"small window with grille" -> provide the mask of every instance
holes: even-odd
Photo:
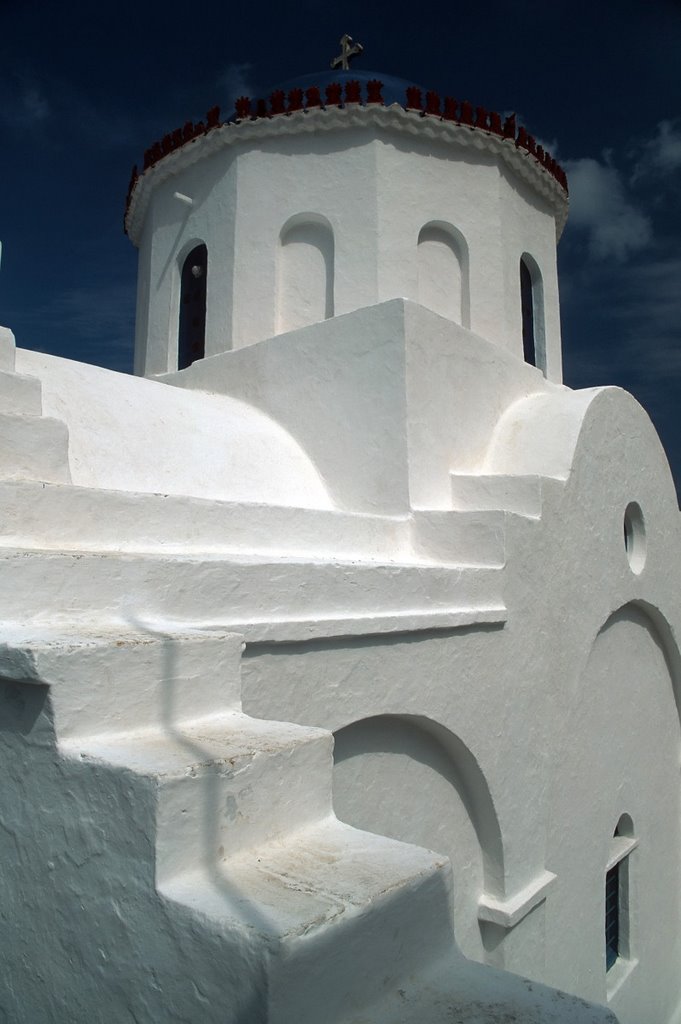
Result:
[[[520,260],[520,284],[523,354],[526,362],[537,367],[546,375],[547,363],[544,315],[544,297],[542,277],[538,264],[528,253],[524,253]]]
[[[206,244],[200,244],[190,252],[184,261],[181,272],[178,342],[178,369],[185,369],[197,360],[204,358],[205,352],[205,338],[208,255]]]
[[[620,931],[619,927],[620,923],[619,918],[620,913],[619,900],[620,879],[619,874],[620,864],[618,863],[606,873],[605,904],[605,934],[606,956],[606,969],[610,970],[619,956]]]
[[[626,961],[631,959],[631,929],[629,913],[630,907],[630,855],[639,843],[634,835],[633,822],[628,814],[623,814],[619,820],[611,841],[609,857],[606,867],[605,886],[605,949],[606,971],[610,972],[618,961]]]

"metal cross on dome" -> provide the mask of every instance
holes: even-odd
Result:
[[[363,46],[359,43],[354,43],[352,38],[349,35],[345,34],[340,38],[341,54],[333,59],[330,64],[331,69],[336,69],[349,70],[350,60],[363,53]]]

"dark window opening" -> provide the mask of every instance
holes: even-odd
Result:
[[[536,367],[535,318],[533,288],[531,273],[525,261],[520,259],[520,274],[522,321],[523,351],[525,361]]]
[[[620,941],[620,901],[619,897],[620,887],[619,873],[620,865],[619,862],[606,872],[605,901],[605,935],[606,957],[606,970],[610,970],[620,955],[619,945]]]
[[[184,369],[205,355],[206,288],[207,282],[207,249],[205,244],[198,245],[189,253],[184,262],[181,276],[178,344],[178,369]]]

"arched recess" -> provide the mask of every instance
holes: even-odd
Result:
[[[522,323],[523,353],[525,361],[546,373],[546,348],[545,325],[544,296],[542,275],[536,260],[526,252],[521,255],[519,267]]]
[[[379,715],[354,722],[335,733],[334,808],[339,818],[357,827],[447,854],[452,863],[454,879],[453,903],[456,940],[465,955],[482,961],[485,957],[477,914],[481,892],[501,897],[503,884],[503,849],[500,829],[489,788],[477,761],[461,739],[442,726],[420,715]]]
[[[553,740],[554,753],[548,807],[546,865],[558,878],[546,906],[546,974],[541,980],[589,999],[606,1003],[633,1020],[645,1019],[650,990],[660,994],[660,1020],[671,1015],[661,1003],[677,1006],[679,993],[668,985],[681,955],[681,791],[678,774],[681,751],[681,725],[679,721],[679,655],[670,626],[659,611],[646,602],[630,602],[613,612],[596,634],[581,669],[577,688],[571,695],[570,713],[561,719],[562,741]],[[606,878],[616,862],[630,853],[635,885],[624,894],[621,963],[608,962],[603,929],[608,903]],[[629,961],[629,911],[637,935],[633,959]],[[626,989],[618,985],[627,976]]]
[[[602,629],[606,629],[617,617],[624,615],[638,615],[648,623],[648,628],[660,649],[665,660],[670,680],[680,728],[681,728],[681,653],[677,644],[670,624],[659,608],[645,600],[638,599],[625,605],[614,613]]]
[[[466,328],[470,326],[470,303],[468,246],[464,237],[452,224],[434,220],[423,227],[418,235],[418,302]]]
[[[319,322],[334,316],[334,239],[333,230],[328,220],[321,215],[312,213],[302,213],[291,218],[281,230],[279,250],[277,256],[277,332],[284,332]]]
[[[208,258],[207,247],[203,242],[192,248],[182,263],[180,278],[179,314],[178,335],[178,370],[184,369],[205,356],[205,337]]]

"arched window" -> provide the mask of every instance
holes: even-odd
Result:
[[[520,284],[522,323],[523,353],[526,362],[546,372],[546,356],[543,287],[541,273],[536,261],[526,252],[520,259]]]
[[[205,355],[206,292],[207,284],[207,249],[204,243],[191,250],[184,261],[181,274],[178,344],[178,369],[184,369]]]
[[[464,236],[452,225],[442,222],[431,222],[421,229],[418,239],[418,301],[423,305],[455,322],[467,327],[470,323],[469,312],[468,251]]]
[[[325,218],[317,214],[300,214],[288,221],[281,232],[277,271],[277,331],[284,332],[319,322],[334,316],[334,239],[332,227]]]
[[[630,872],[629,855],[639,842],[634,836],[632,818],[624,813],[620,818],[614,832],[611,843],[605,881],[605,949],[606,971],[610,971],[619,959],[630,959],[630,917],[629,912]]]

